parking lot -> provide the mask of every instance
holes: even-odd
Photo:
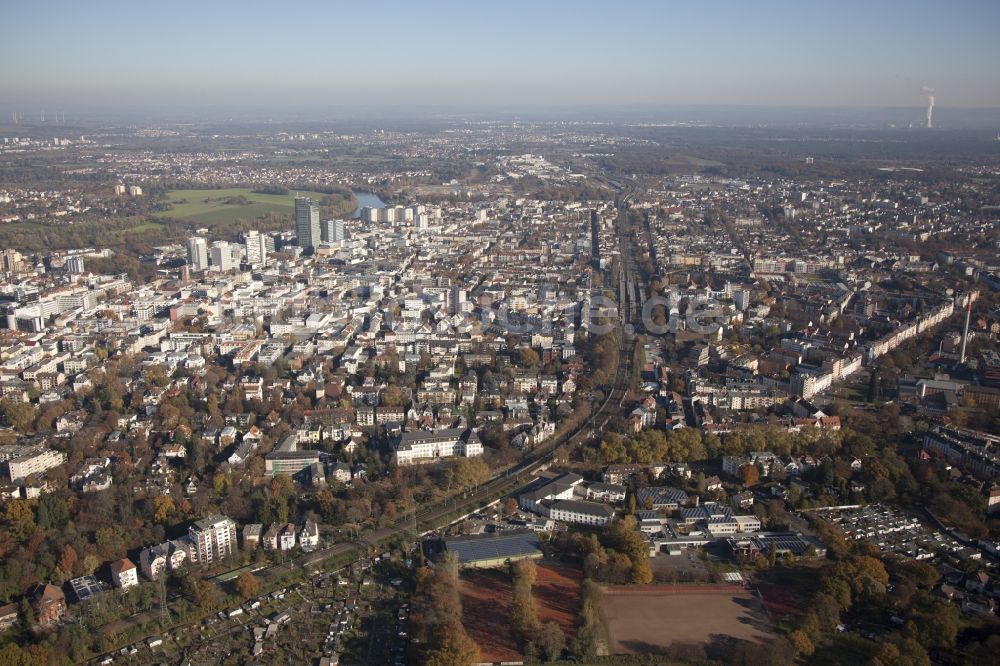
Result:
[[[892,552],[920,560],[933,558],[936,551],[943,550],[956,553],[965,548],[962,544],[946,533],[922,522],[918,516],[906,514],[896,509],[879,504],[875,504],[856,509],[832,512],[825,512],[820,515],[839,527],[848,538],[867,541],[874,544],[884,552]]]
[[[704,563],[701,549],[695,548],[684,548],[679,555],[670,555],[666,553],[660,553],[650,559],[650,563],[655,582],[662,583],[708,581],[710,577],[709,572]]]

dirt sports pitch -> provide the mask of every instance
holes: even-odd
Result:
[[[483,661],[501,661],[520,660],[522,656],[509,627],[509,605],[511,594],[511,582],[506,568],[492,569],[467,569],[462,572],[461,600],[463,607],[463,623],[470,637],[479,645]],[[552,562],[539,560],[533,594],[539,621],[544,622],[555,621],[561,626],[567,638],[571,637],[579,606],[581,570]]]
[[[761,603],[750,591],[738,586],[658,585],[638,587],[605,587],[603,598],[603,614],[609,649],[612,654],[661,652],[674,642],[695,643],[707,643],[722,637],[756,641],[768,638],[773,634]]]

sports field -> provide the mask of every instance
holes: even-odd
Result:
[[[470,637],[479,645],[483,661],[508,661],[521,659],[522,655],[509,627],[509,606],[511,595],[511,580],[505,567],[494,569],[469,569],[462,572],[461,600],[463,607],[463,623]],[[579,569],[547,561],[539,561],[533,595],[540,622],[558,622],[567,638],[571,637],[579,605],[581,573]]]
[[[228,188],[224,189],[189,189],[173,190],[167,193],[167,202],[171,204],[171,209],[155,213],[159,217],[167,217],[208,227],[229,224],[239,219],[252,220],[274,213],[293,214],[295,194],[310,197],[317,201],[321,201],[326,194],[315,192],[291,192],[287,195],[254,193],[249,188]]]
[[[771,628],[761,604],[749,591],[737,586],[704,586],[663,585],[635,587],[629,586],[604,588],[602,609],[609,650],[613,654],[632,654],[662,652],[674,642],[705,643],[724,637],[755,641],[767,639],[772,635]]]

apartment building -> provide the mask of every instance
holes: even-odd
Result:
[[[189,529],[189,534],[192,544],[192,553],[196,562],[203,565],[228,557],[233,554],[236,548],[236,525],[232,520],[222,515],[214,515],[195,522]]]

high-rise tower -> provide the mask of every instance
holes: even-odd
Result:
[[[190,237],[187,242],[188,261],[193,271],[203,271],[208,268],[209,262],[208,245],[206,239],[199,237]]]
[[[298,246],[305,250],[314,249],[320,242],[320,229],[319,206],[309,198],[295,197],[295,221],[296,241]]]

